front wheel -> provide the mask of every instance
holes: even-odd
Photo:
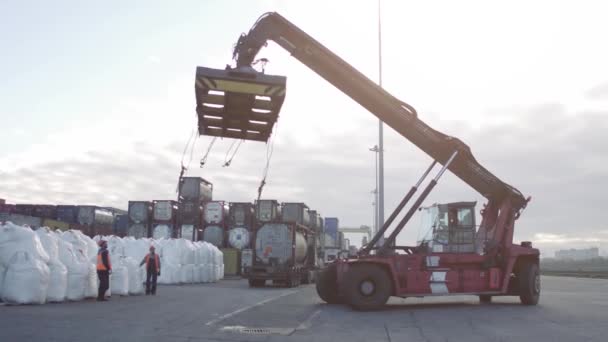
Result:
[[[361,265],[353,265],[346,275],[344,286],[344,294],[349,305],[355,309],[363,311],[376,310],[380,309],[385,305],[392,293],[392,284],[391,279],[385,270],[376,265],[367,264]]]
[[[329,304],[340,304],[341,302],[337,286],[337,268],[336,264],[331,264],[324,269],[319,271],[318,276],[316,280],[315,285],[317,293],[322,300]]]
[[[519,272],[517,277],[519,281],[519,288],[520,300],[522,304],[527,305],[536,305],[539,300],[541,287],[540,280],[540,273],[539,269],[538,264],[534,263],[528,263],[523,266]]]

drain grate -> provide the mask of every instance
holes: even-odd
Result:
[[[228,332],[244,334],[255,335],[274,335],[272,334],[281,335],[288,335],[294,332],[294,328],[265,328],[259,327],[261,328],[238,326],[226,326],[221,328],[221,331]]]

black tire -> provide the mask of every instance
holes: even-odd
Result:
[[[535,305],[538,303],[540,296],[540,273],[539,268],[537,263],[525,263],[520,269],[518,273],[517,278],[519,282],[519,288],[520,300],[522,304],[527,305]]]
[[[490,295],[479,295],[479,299],[480,303],[484,304],[488,304],[491,303],[492,299],[492,296]]]
[[[392,282],[390,277],[384,269],[379,266],[371,264],[363,264],[361,265],[353,265],[349,270],[346,276],[343,289],[346,302],[354,309],[362,311],[368,311],[381,309],[385,305],[392,293]]]
[[[248,282],[250,287],[263,287],[265,284],[265,280],[261,279],[249,279]]]
[[[338,304],[342,303],[338,290],[337,285],[336,264],[332,264],[327,267],[319,271],[315,286],[317,293],[322,300],[329,304]]]

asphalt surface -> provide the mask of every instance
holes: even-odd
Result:
[[[491,305],[483,305],[478,302],[477,297],[465,296],[460,297],[392,298],[385,310],[377,312],[356,312],[345,306],[323,304],[317,296],[313,285],[293,289],[275,288],[250,289],[244,280],[227,280],[214,284],[174,286],[160,286],[157,296],[114,297],[108,302],[87,301],[36,306],[0,306],[0,341],[294,341],[488,341],[608,341],[608,280],[549,277],[543,277],[541,300],[538,306],[522,306],[516,297],[496,297]]]

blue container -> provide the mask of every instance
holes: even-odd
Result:
[[[128,214],[118,214],[117,216],[116,214],[113,224],[113,231],[114,235],[120,236],[122,237],[126,235],[128,229],[129,223],[129,218]]]
[[[77,223],[77,218],[78,210],[77,206],[73,205],[58,205],[56,208],[56,218],[57,220],[73,224]]]
[[[335,241],[338,241],[339,219],[335,217],[326,217],[324,220],[324,224],[325,234],[327,234],[332,237]]]

